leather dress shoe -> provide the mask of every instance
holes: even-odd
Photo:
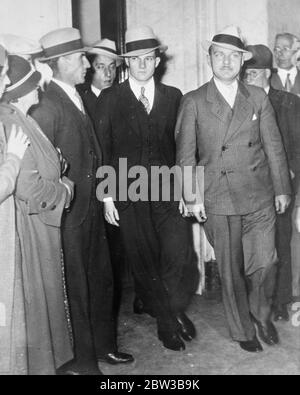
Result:
[[[245,341],[240,341],[239,344],[242,349],[248,352],[259,352],[263,351],[263,348],[260,343],[256,336],[255,336],[253,340]]]
[[[133,309],[134,313],[140,315],[145,313],[151,315],[149,316],[155,317],[155,315],[151,310],[146,307],[145,307],[143,302],[140,298],[136,297],[135,298],[133,304]]]
[[[114,365],[122,363],[130,363],[134,361],[134,359],[132,355],[125,353],[116,351],[116,352],[107,353],[107,354],[100,356],[97,357],[98,362],[103,362],[108,363]]]
[[[75,362],[71,361],[62,366],[56,370],[56,374],[59,375],[103,375],[103,374],[99,368],[98,369],[96,364],[96,366],[88,366],[82,367],[84,366],[78,366]]]
[[[277,331],[273,323],[272,323],[269,319],[265,325],[264,325],[259,321],[255,320],[256,326],[257,324],[258,334],[261,340],[268,345],[272,346],[279,343],[279,339]]]
[[[161,340],[164,346],[165,347],[171,350],[176,351],[181,351],[185,350],[185,345],[178,334],[175,332],[168,332],[158,331],[158,336],[159,340]]]
[[[274,321],[289,321],[289,316],[288,309],[286,304],[278,304],[273,306],[273,317]]]
[[[176,315],[177,322],[178,322],[180,326],[179,333],[182,338],[187,341],[191,341],[192,339],[196,337],[196,330],[194,325],[191,320],[187,317],[185,313],[180,313]]]

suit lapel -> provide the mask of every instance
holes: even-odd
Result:
[[[252,117],[253,113],[253,105],[248,101],[249,93],[245,87],[239,81],[238,88],[235,103],[233,109],[233,115],[229,127],[225,136],[227,140],[238,130],[244,121],[248,118]]]
[[[153,107],[151,113],[155,118],[158,122],[158,127],[159,137],[161,138],[163,135],[163,131],[165,130],[165,126],[167,121],[169,111],[170,101],[166,95],[162,85],[160,84],[155,84],[155,93]]]

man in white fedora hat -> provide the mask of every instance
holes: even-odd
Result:
[[[95,105],[103,89],[111,87],[116,78],[117,68],[122,64],[123,60],[117,53],[115,42],[106,38],[104,38],[94,44],[88,52],[87,57],[92,67],[88,71],[86,77],[86,82],[82,85],[78,86],[77,88],[83,100],[89,114],[92,118],[94,117]]]
[[[196,260],[192,245],[191,229],[189,223],[180,214],[178,207],[179,203],[172,195],[168,201],[163,201],[160,194],[158,201],[151,200],[152,185],[145,185],[146,193],[145,199],[134,199],[130,196],[124,201],[120,196],[104,198],[104,212],[107,222],[119,227],[129,265],[133,275],[137,294],[143,303],[135,307],[135,312],[139,313],[146,312],[155,317],[157,321],[158,337],[166,348],[176,351],[185,349],[184,340],[191,341],[196,335],[195,327],[184,312],[196,288],[198,279]],[[126,159],[129,167],[134,166],[142,167],[150,173],[154,166],[170,168],[175,164],[175,151],[174,130],[179,103],[182,96],[179,90],[154,81],[155,71],[160,62],[160,54],[168,48],[160,44],[152,29],[147,26],[138,26],[127,30],[125,39],[127,52],[122,55],[125,59],[128,68],[129,78],[123,83],[105,91],[97,106],[96,117],[96,126],[104,151],[105,165],[110,165],[119,176],[119,161]],[[128,186],[133,182],[132,178],[128,177]],[[158,190],[161,194],[162,185],[158,184]],[[124,182],[121,173],[118,182]]]
[[[73,28],[62,28],[51,32],[42,37],[40,41],[44,50],[44,59],[52,69],[54,76],[45,93],[38,108],[32,114],[54,146],[59,148],[69,165],[68,174],[75,183],[76,187],[75,197],[72,205],[62,222],[62,232],[68,296],[70,305],[73,334],[75,359],[60,370],[60,374],[100,374],[97,362],[102,361],[113,364],[133,361],[133,356],[117,351],[115,322],[113,311],[113,285],[112,272],[100,202],[96,198],[96,171],[102,160],[102,154],[90,119],[86,113],[83,104],[75,86],[84,82],[86,71],[89,66],[85,53],[87,49],[82,44],[80,32]]]
[[[289,173],[282,141],[276,122],[274,112],[266,94],[261,88],[245,85],[239,81],[239,73],[244,62],[253,56],[245,47],[238,28],[231,25],[202,45],[208,52],[208,62],[213,72],[213,78],[198,89],[185,95],[182,101],[176,128],[177,164],[183,168],[187,166],[204,166],[204,203],[200,196],[196,201],[187,201],[189,214],[200,220],[200,215],[208,217],[204,225],[208,239],[214,248],[220,272],[225,312],[232,338],[240,344],[241,348],[249,352],[262,351],[262,346],[257,338],[254,321],[261,340],[270,345],[277,344],[279,340],[276,329],[270,319],[272,297],[277,259],[275,244],[275,207],[278,214],[282,213],[287,209],[290,199]],[[185,188],[184,193],[186,199],[187,194]]]

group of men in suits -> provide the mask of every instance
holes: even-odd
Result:
[[[237,28],[231,27],[216,35],[205,47],[214,76],[210,82],[183,97],[179,90],[156,81],[154,77],[162,54],[168,48],[160,44],[149,26],[140,26],[126,31],[126,52],[121,56],[117,54],[114,43],[106,39],[96,43],[92,49],[84,47],[78,30],[71,28],[57,29],[40,39],[44,53],[43,59],[53,70],[53,78],[43,95],[41,102],[32,114],[54,146],[60,149],[68,164],[68,176],[75,182],[76,192],[73,204],[63,218],[62,231],[67,287],[70,305],[75,359],[60,369],[61,374],[100,374],[101,363],[126,363],[134,361],[132,355],[118,351],[116,320],[114,308],[114,280],[104,221],[118,229],[134,281],[139,313],[147,313],[157,320],[157,336],[166,348],[176,351],[185,350],[185,343],[195,339],[196,328],[185,312],[198,283],[198,273],[189,217],[194,217],[204,225],[208,239],[214,247],[221,277],[224,307],[231,335],[245,351],[259,352],[263,349],[256,334],[268,345],[278,344],[279,338],[270,316],[276,275],[277,255],[275,241],[276,222],[288,209],[291,194],[289,169],[296,174],[297,165],[288,148],[293,144],[280,129],[295,122],[281,107],[299,106],[289,95],[268,97],[262,89],[242,83],[239,79],[243,64],[251,59],[255,51],[245,47]],[[183,170],[188,166],[194,170],[192,178],[182,179],[183,190],[180,200],[172,192],[168,201],[162,198],[163,180],[158,183],[159,199],[151,200],[154,186],[150,183],[141,187],[148,192],[145,200],[121,199],[117,196],[107,196],[100,202],[96,199],[97,169],[107,165],[114,169],[118,181],[120,160],[126,158],[129,169],[134,166],[143,167],[150,174],[153,166],[171,168],[176,164]],[[113,84],[117,68],[124,60],[128,70],[128,79],[120,84]],[[288,277],[288,266],[282,257],[278,280],[283,291]],[[83,84],[90,63],[85,56],[89,51],[92,70],[90,81],[76,90],[76,85]],[[204,181],[196,179],[197,166],[204,166]],[[190,201],[191,184],[196,185],[196,201]],[[278,306],[287,304],[289,296],[277,297]],[[287,224],[276,227],[287,238]],[[129,187],[135,180],[128,176],[127,183]],[[170,179],[170,191],[174,190],[174,180]],[[292,125],[287,133],[295,133]],[[275,108],[277,121],[270,100]]]

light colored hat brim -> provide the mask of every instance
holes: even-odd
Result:
[[[156,50],[159,49],[160,53],[161,53],[165,52],[168,48],[168,46],[163,45],[159,45],[161,46],[153,47],[154,48],[141,49],[133,51],[128,52],[121,55],[119,56],[124,57],[128,57],[139,56],[147,54]]]
[[[123,59],[120,56],[113,53],[104,49],[96,48],[92,47],[91,49],[87,51],[89,55],[90,54],[99,55],[103,55],[111,58],[115,60],[116,62],[117,67],[121,65],[123,63]]]
[[[85,52],[89,52],[91,48],[92,47],[85,47],[78,49],[62,53],[58,54],[48,57],[42,57],[36,59],[41,62],[42,62],[57,58],[68,55],[75,53]]]
[[[202,48],[207,52],[208,52],[211,45],[214,45],[228,49],[229,49],[243,53],[245,61],[250,60],[253,56],[254,55],[250,52],[245,50],[243,50],[236,46],[230,44],[217,42],[205,40],[205,41],[202,42]]]

